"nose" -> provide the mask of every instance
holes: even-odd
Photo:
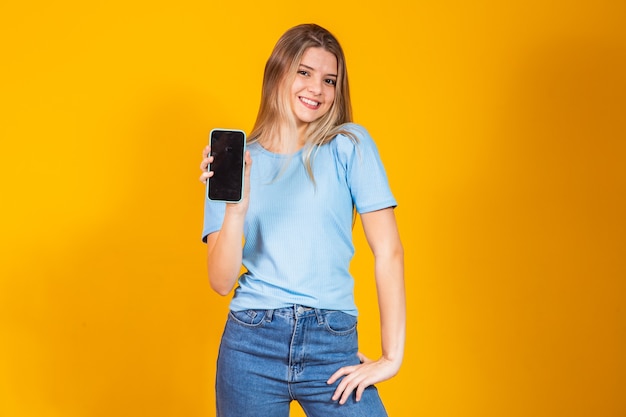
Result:
[[[317,77],[311,77],[309,80],[307,87],[307,90],[313,94],[318,95],[320,95],[322,91],[323,84],[323,80],[321,78],[317,80]]]

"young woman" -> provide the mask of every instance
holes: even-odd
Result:
[[[398,373],[403,356],[405,333],[405,299],[403,269],[403,251],[393,211],[396,205],[374,142],[364,128],[352,123],[347,71],[343,52],[334,35],[317,25],[307,24],[291,28],[278,41],[266,65],[259,113],[249,139],[245,160],[244,197],[240,203],[222,203],[206,200],[203,236],[208,248],[208,273],[211,287],[221,295],[227,295],[237,283],[219,351],[216,381],[217,413],[218,417],[289,416],[289,402],[297,400],[310,417],[387,415],[374,385]],[[351,234],[355,212],[359,213],[367,240],[375,258],[375,274],[381,323],[382,357],[371,361],[357,350],[357,315],[349,266],[354,251]],[[213,160],[208,146],[203,152],[201,181],[206,182],[213,173],[207,169]],[[239,277],[242,264],[246,271]]]

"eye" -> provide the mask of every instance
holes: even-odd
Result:
[[[309,72],[305,70],[298,70],[298,74],[299,74],[303,76],[309,76]]]
[[[330,85],[332,86],[336,86],[337,82],[335,79],[326,79],[325,82]]]

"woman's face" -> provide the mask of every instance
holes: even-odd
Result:
[[[325,49],[317,47],[312,47],[305,50],[290,91],[291,108],[296,118],[298,128],[302,128],[325,115],[330,110],[335,98],[338,67],[335,55]]]

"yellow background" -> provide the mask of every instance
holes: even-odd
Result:
[[[626,417],[626,28],[626,4],[622,1],[363,1],[323,2],[259,1],[4,1],[0,7],[0,138],[0,417],[214,416],[213,364],[229,300],[212,293],[206,280],[204,246],[200,241],[204,188],[197,180],[201,151],[213,126],[250,129],[258,106],[263,65],[276,40],[289,26],[314,21],[332,30],[342,42],[348,58],[356,121],[365,125],[377,141],[399,204],[397,215],[405,247],[409,316],[406,358],[401,374],[379,386],[391,416],[459,417]],[[355,263],[362,349],[370,357],[380,353],[371,255],[357,226]]]

